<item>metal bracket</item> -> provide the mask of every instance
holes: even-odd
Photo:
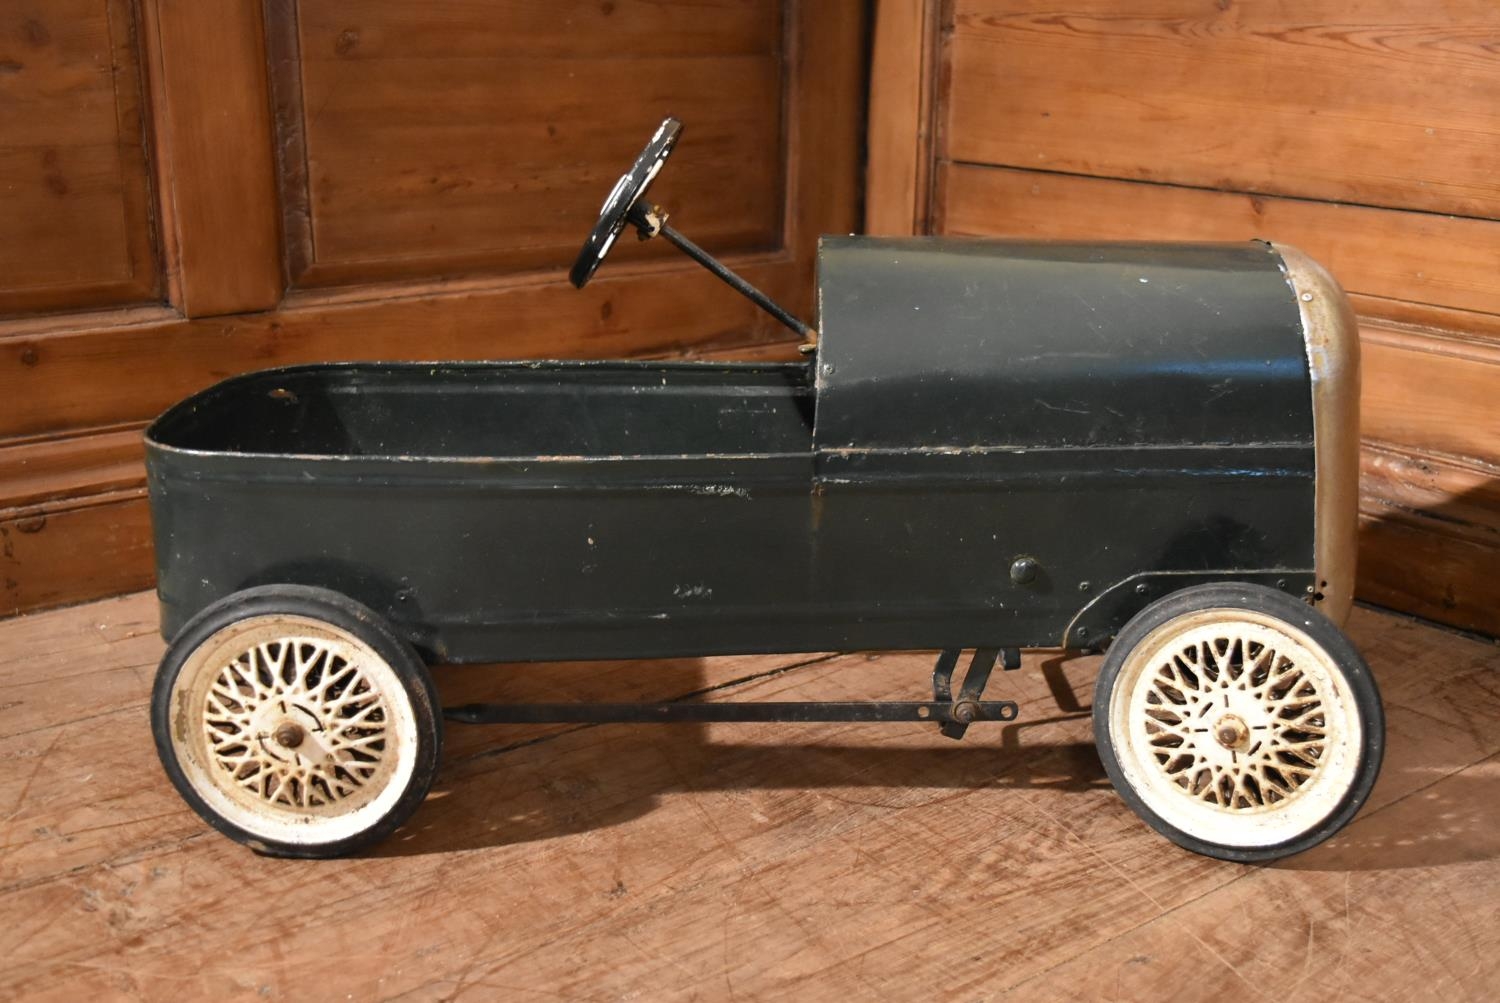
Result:
[[[933,675],[934,698],[937,702],[948,704],[952,709],[946,720],[942,721],[940,730],[945,736],[957,740],[963,738],[969,724],[984,717],[983,708],[990,705],[979,700],[1002,650],[994,648],[976,649],[956,698],[952,695],[952,677],[961,653],[959,649],[946,649],[940,653]],[[1019,667],[1019,650],[1012,648],[1003,649],[1005,670]],[[1001,720],[1012,720],[1013,714]]]
[[[1110,585],[1077,612],[1063,633],[1061,646],[1068,649],[1088,650],[1100,649],[1122,629],[1129,619],[1155,599],[1191,586],[1230,581],[1238,583],[1258,584],[1285,590],[1293,596],[1307,595],[1316,582],[1313,570],[1277,569],[1254,571],[1228,569],[1204,571],[1159,571],[1139,573]]]

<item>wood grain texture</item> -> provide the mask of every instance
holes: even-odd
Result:
[[[1500,256],[1500,222],[1331,203],[953,163],[943,169],[942,229],[953,234],[1104,240],[1223,240],[1268,239],[1298,246],[1330,270],[1350,293],[1494,314],[1500,313],[1500,283],[1495,282]]]
[[[141,427],[137,425],[114,429],[100,429],[87,434],[16,441],[0,447],[0,511],[64,499],[140,486],[143,482],[143,447]]]
[[[884,0],[877,4],[873,35],[868,110],[865,232],[874,235],[909,235],[925,231],[933,136],[931,125],[940,10],[936,0]]]
[[[88,589],[116,593],[143,588],[154,582],[150,537],[150,522],[143,487],[89,496],[86,500],[38,504],[21,509],[0,510],[0,619],[28,610],[79,601],[82,583],[88,583]]]
[[[437,787],[409,824],[372,857],[305,864],[262,859],[212,833],[177,800],[156,765],[145,717],[151,675],[160,651],[152,596],[140,595],[0,623],[0,900],[11,919],[0,931],[0,994],[47,1000],[114,997],[434,999],[907,999],[933,993],[965,999],[1198,999],[1246,995],[1246,978],[1268,998],[1488,999],[1500,992],[1499,804],[1500,702],[1493,685],[1500,648],[1360,608],[1350,626],[1384,691],[1390,736],[1385,769],[1367,808],[1336,840],[1279,867],[1251,869],[1181,852],[1134,818],[1109,788],[1092,750],[1087,714],[1096,662],[1032,655],[1002,683],[1023,708],[1017,725],[973,729],[961,745],[919,726],[744,726],[451,728]],[[910,698],[926,685],[930,653],[507,666],[438,670],[444,704],[504,695],[513,700],[666,698],[713,687],[706,699]]]
[[[1367,441],[1361,455],[1361,479],[1362,509],[1372,519],[1402,515],[1441,524],[1442,532],[1500,549],[1500,466],[1415,448]]]
[[[1363,598],[1437,622],[1500,637],[1500,609],[1495,602],[1495,569],[1500,566],[1500,546],[1480,539],[1481,533],[1473,526],[1454,527],[1442,520],[1407,511],[1380,499],[1378,505],[1362,505],[1359,538],[1359,595]]]
[[[1494,569],[1500,568],[1500,466],[1383,443],[1366,443],[1361,466],[1360,592],[1364,598],[1468,629],[1500,637],[1500,605],[1495,602]]]
[[[1379,4],[1315,0],[1294,5],[1206,0],[1152,0],[1123,9],[1111,0],[1078,0],[1062,10],[1043,0],[955,0],[950,53],[953,85],[947,109],[947,156],[953,160],[1395,207],[1486,218],[1500,217],[1500,175],[1495,170],[1494,148],[1500,139],[1500,64],[1492,50],[1500,25],[1500,9],[1488,0],[1392,0]]]
[[[1362,362],[1361,428],[1366,437],[1500,464],[1500,361],[1500,345],[1376,323],[1362,325]]]
[[[267,62],[260,4],[231,0],[142,0],[147,48],[152,58],[152,105],[172,302],[190,318],[266,309],[280,301],[283,286]]]
[[[786,162],[781,109],[785,85],[783,14],[778,0],[554,5],[447,0],[419,6],[385,1],[273,5],[272,31],[294,36],[276,43],[280,141],[291,170],[284,169],[294,279],[301,286],[392,278],[560,268],[570,263],[604,195],[667,113],[688,123],[682,143],[652,196],[670,210],[682,209],[685,229],[715,252],[774,249],[781,241],[782,177]],[[623,241],[617,259],[669,254],[663,245],[630,247]]]
[[[461,283],[395,290],[293,298],[279,312],[187,320],[170,318],[119,327],[55,333],[0,342],[0,397],[16,405],[0,412],[0,436],[36,435],[74,428],[148,420],[183,396],[238,372],[304,362],[367,359],[458,359],[622,357],[784,340],[784,329],[704,270],[674,264],[611,268],[584,291],[562,290],[557,282]],[[777,256],[737,260],[747,278],[774,296],[790,297],[806,280],[806,265]],[[153,360],[151,381],[124,381],[118,376],[144,358]]]
[[[862,0],[803,0],[791,9],[790,51],[788,61],[792,97],[787,106],[787,182],[782,210],[786,249],[806,268],[804,281],[795,285],[781,304],[810,323],[816,324],[815,280],[817,247],[822,234],[854,233],[862,219],[861,182],[863,123],[868,69],[864,45],[867,10]]]
[[[150,215],[142,110],[142,79],[133,6],[126,0],[17,0],[0,8],[0,315],[145,301],[156,294],[160,286]]]
[[[1364,598],[1467,629],[1500,636],[1500,584],[1494,570],[1500,567],[1500,419],[1494,407],[1500,382],[1500,347],[1492,342],[1404,326],[1367,322],[1362,329],[1364,376],[1361,425],[1367,439],[1361,470],[1359,595]]]

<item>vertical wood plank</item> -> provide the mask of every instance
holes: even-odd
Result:
[[[826,233],[848,233],[856,229],[863,215],[859,195],[859,168],[864,124],[856,110],[864,106],[868,64],[862,48],[851,47],[851,40],[865,38],[866,6],[857,0],[801,0],[790,11],[789,100],[786,110],[787,146],[786,236],[784,245],[796,260],[814,265],[819,236]],[[800,281],[790,298],[789,308],[807,318],[813,314],[812,282]]]
[[[932,149],[931,106],[937,14],[936,0],[879,0],[873,30],[868,117],[865,231],[877,235],[909,235],[924,231]]]
[[[267,61],[261,5],[237,0],[146,0],[144,7],[158,153],[158,170],[169,274],[169,296],[186,316],[206,316],[267,309],[280,301],[283,286]]]

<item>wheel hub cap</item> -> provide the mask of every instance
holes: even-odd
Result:
[[[328,809],[351,806],[369,798],[379,787],[386,771],[389,710],[384,697],[357,663],[344,655],[337,646],[315,638],[289,638],[254,646],[220,669],[208,691],[202,725],[212,758],[229,782],[262,802],[304,809]]]
[[[1214,727],[1214,736],[1224,748],[1234,750],[1242,750],[1248,745],[1250,734],[1249,726],[1237,716],[1232,714],[1226,714],[1218,720]]]
[[[1275,643],[1275,638],[1247,627],[1199,634],[1187,644],[1175,645],[1154,659],[1144,681],[1145,739],[1160,778],[1182,794],[1213,807],[1235,813],[1261,810],[1288,802],[1317,777],[1330,745],[1325,686]]]
[[[280,725],[274,733],[275,740],[284,747],[290,749],[295,749],[303,742],[305,735],[304,730],[294,722],[287,721]]]

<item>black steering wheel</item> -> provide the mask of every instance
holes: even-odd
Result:
[[[672,150],[682,130],[681,121],[669,116],[662,123],[628,172],[620,178],[604,202],[600,215],[570,271],[570,280],[574,286],[581,289],[590,280],[628,221],[629,214],[645,193]]]

